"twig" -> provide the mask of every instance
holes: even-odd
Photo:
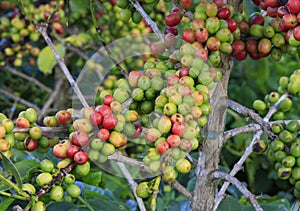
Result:
[[[28,81],[33,83],[37,86],[41,88],[47,92],[47,93],[51,93],[52,91],[51,89],[46,86],[36,79],[25,74],[9,66],[7,66],[4,68],[10,72],[10,73],[20,77]]]
[[[103,46],[108,55],[116,67],[122,74],[125,78],[128,78],[128,74],[115,59],[114,59],[112,54],[110,50],[107,46],[107,45],[104,41],[104,40],[101,35],[101,33],[102,29],[97,25],[97,21],[96,21],[94,5],[93,4],[95,3],[94,0],[90,0],[90,9],[93,22],[95,28],[100,41],[102,46]]]
[[[191,21],[193,19],[194,15],[191,11],[188,11],[181,7],[175,0],[171,0],[171,3],[183,13],[184,15],[185,16],[189,18]]]
[[[9,115],[9,119],[12,119],[16,110],[16,107],[18,103],[18,99],[16,99],[11,107]]]
[[[54,47],[52,40],[50,38],[47,33],[48,24],[44,23],[36,25],[36,27],[39,32],[43,37],[47,44],[50,48],[56,59],[58,65],[59,65],[67,79],[73,89],[78,97],[80,101],[84,107],[88,107],[88,104],[85,99],[77,84],[74,80],[67,67],[65,63],[63,58],[61,57],[60,56]]]
[[[66,127],[40,127],[42,132],[43,133],[51,133],[68,132],[68,128]],[[12,133],[25,133],[29,132],[30,128],[19,128],[17,127],[12,130]]]
[[[193,165],[197,165],[197,160],[192,157],[188,152],[186,155],[187,157]]]
[[[132,166],[140,168],[142,170],[150,173],[151,172],[149,168],[150,167],[145,166],[144,163],[128,157],[122,155],[117,152],[114,153],[114,154],[108,157],[109,160],[113,160],[119,162],[125,163]]]
[[[139,207],[140,211],[146,211],[146,210],[143,200],[141,198],[137,196],[136,191],[137,184],[136,183],[133,179],[131,175],[125,166],[124,163],[118,162],[117,163],[123,174],[129,183],[129,185],[135,197]]]
[[[272,132],[268,123],[266,122],[268,122],[266,118],[263,119],[262,117],[253,110],[250,109],[232,100],[227,98],[227,103],[228,107],[237,112],[240,114],[242,114],[249,117],[259,124],[272,140],[275,136]],[[271,111],[271,108],[270,109]]]
[[[131,3],[135,8],[141,15],[147,23],[152,29],[155,34],[156,34],[162,43],[164,40],[164,38],[159,29],[156,23],[157,22],[154,22],[144,10],[141,6],[138,1],[134,0],[130,0]]]
[[[89,60],[89,57],[86,55],[79,49],[73,46],[72,46],[68,43],[66,44],[65,45],[66,49],[67,49],[75,53],[79,56],[85,60]]]
[[[243,155],[240,159],[234,166],[230,173],[231,176],[235,176],[236,173],[240,170],[241,170],[243,165],[246,160],[251,154],[253,151],[253,147],[260,138],[263,133],[263,129],[256,132],[256,133],[253,137],[251,142],[247,148],[246,149]],[[287,97],[288,97],[288,94],[283,94],[280,98],[269,110],[268,112],[262,121],[263,122],[261,126],[264,128],[270,128],[269,120],[272,116],[277,110],[277,108],[281,101]],[[215,201],[214,210],[216,210],[222,200],[223,200],[225,191],[226,191],[229,186],[229,182],[225,182],[222,186],[220,190],[217,194],[215,198]],[[254,116],[251,111],[253,110],[248,109],[243,106],[239,105],[241,106],[237,106],[238,110],[242,112],[251,113],[251,115]],[[234,105],[238,105],[238,103],[228,101],[228,104]],[[267,129],[272,134],[271,130]],[[270,137],[272,138],[275,136],[273,135]],[[258,121],[261,121],[259,117]],[[260,124],[259,122],[257,123]]]
[[[189,200],[192,201],[193,199],[192,194],[183,186],[176,180],[175,180],[171,182],[170,181],[170,185],[178,191]]]
[[[217,179],[222,179],[227,181],[231,183],[235,186],[236,186],[239,191],[244,195],[245,195],[247,199],[249,199],[252,205],[256,211],[263,211],[262,207],[259,204],[257,200],[255,195],[250,192],[238,179],[226,173],[217,171],[212,173],[211,177]]]
[[[38,113],[40,110],[40,108],[36,105],[19,97],[17,96],[15,96],[11,93],[5,90],[0,88],[0,93],[1,93],[11,98],[15,101],[17,101],[21,103],[22,104],[26,105],[27,107],[31,107],[37,110]]]
[[[222,145],[224,145],[228,139],[240,134],[245,133],[252,133],[257,131],[261,129],[261,126],[258,124],[248,124],[248,125],[232,129],[224,132],[222,138]]]
[[[53,101],[57,100],[54,98],[56,98],[58,94],[61,90],[61,86],[63,85],[63,81],[65,80],[61,79],[56,83],[55,88],[55,89],[50,96],[44,105],[39,114],[39,118],[43,118],[42,117],[46,112],[53,102]]]

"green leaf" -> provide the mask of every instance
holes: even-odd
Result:
[[[51,50],[49,46],[46,46],[46,47],[42,49],[39,55],[37,62],[38,68],[45,74],[51,74],[53,69],[57,62],[56,63],[56,59]],[[56,50],[61,57],[64,57],[65,53],[65,49],[63,44],[59,44],[54,46]]]
[[[5,200],[1,202],[0,206],[0,210],[8,210],[8,207],[13,203],[15,199],[13,198],[9,198],[5,199]]]
[[[13,3],[18,4],[18,0],[6,0],[4,1]]]
[[[7,171],[11,173],[11,174],[14,178],[19,189],[20,188],[21,190],[22,186],[22,181],[19,173],[16,167],[13,162],[9,159],[1,152],[0,153],[2,157],[2,162],[5,169],[5,171]]]
[[[52,211],[63,210],[67,211],[65,210],[72,210],[76,208],[76,205],[74,203],[66,202],[54,202],[47,205],[47,211]]]
[[[39,166],[39,162],[32,160],[23,160],[17,163],[15,163],[15,165],[19,172],[22,178],[24,178],[26,174],[30,173],[31,171],[35,169]]]
[[[262,207],[264,211],[288,211],[288,209],[282,204],[264,204],[266,205],[261,205],[261,207]],[[246,206],[241,210],[244,211],[254,211],[256,210],[252,207],[254,206],[249,205],[247,206]]]
[[[96,186],[98,186],[102,179],[102,173],[101,171],[93,172],[90,171],[88,175],[87,175],[82,178],[84,183]]]
[[[100,198],[95,198],[91,200],[87,200],[91,207],[92,206],[95,210],[102,211],[110,210],[117,211],[130,211],[130,208],[126,205],[123,203],[115,201],[111,201]]]
[[[229,196],[224,200],[222,201],[217,210],[218,211],[225,211],[223,210],[230,211],[240,211],[242,210],[242,206],[239,202],[238,199],[235,198],[231,196]]]

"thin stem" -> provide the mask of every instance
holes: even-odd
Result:
[[[246,196],[247,199],[249,199],[252,205],[256,211],[263,211],[262,207],[259,204],[257,200],[255,195],[250,192],[240,181],[233,176],[230,175],[226,173],[217,171],[212,173],[211,177],[215,179],[222,179],[227,181],[233,184],[242,194]]]
[[[114,154],[108,157],[109,160],[113,160],[119,162],[120,162],[133,166],[140,168],[142,170],[150,173],[151,172],[149,168],[150,167],[145,166],[144,163],[128,157],[122,155],[117,152],[114,153]]]
[[[61,133],[68,132],[68,129],[65,127],[40,127],[42,131],[42,133],[56,133],[63,132]],[[30,128],[14,128],[12,131],[12,133],[25,133],[29,132]]]
[[[137,196],[136,191],[137,185],[135,181],[133,179],[131,175],[125,166],[124,163],[118,162],[117,163],[123,174],[127,180],[129,184],[129,186],[131,189],[135,197],[139,207],[140,211],[146,211],[146,210],[143,200],[139,197]]]
[[[26,80],[27,81],[32,83],[46,91],[47,93],[51,93],[52,91],[51,89],[46,86],[36,79],[25,74],[9,66],[6,66],[5,69],[12,74],[20,77]]]
[[[89,203],[84,199],[80,196],[79,195],[78,199],[81,203],[85,205],[87,209],[91,211],[96,211],[92,208],[94,207],[91,207]]]
[[[57,63],[60,67],[67,79],[74,91],[79,98],[80,101],[84,107],[88,107],[89,106],[82,93],[79,88],[77,84],[70,73],[65,63],[63,58],[61,57],[60,56],[54,47],[54,45],[47,33],[48,24],[43,23],[45,24],[40,24],[36,26],[36,27],[39,32],[43,37],[47,44],[50,48],[56,59]]]
[[[19,199],[20,200],[27,201],[30,199],[28,198],[23,196],[17,195],[12,195],[11,193],[3,192],[5,191],[0,191],[0,195],[11,198]]]
[[[253,137],[251,142],[247,148],[246,149],[243,155],[239,160],[234,166],[230,173],[231,176],[235,176],[236,173],[243,168],[244,167],[242,167],[246,160],[251,154],[253,151],[253,146],[259,141],[261,136],[263,133],[263,131],[269,132],[268,134],[270,138],[274,138],[274,135],[270,129],[271,127],[269,121],[269,120],[276,111],[277,113],[277,108],[282,100],[288,97],[289,96],[286,92],[286,94],[282,95],[276,103],[271,107],[270,108],[266,116],[261,120],[260,116],[258,119],[253,112],[253,111],[232,101],[228,101],[228,105],[231,105],[231,108],[238,108],[237,111],[241,111],[238,113],[246,114],[248,113],[251,118],[253,117],[257,118],[255,122],[257,120],[258,124],[260,124],[264,130],[260,130],[256,132],[256,133]],[[225,182],[218,193],[217,194],[215,198],[215,202],[214,209],[215,211],[223,199],[224,197],[225,192],[229,186],[229,182]]]
[[[40,118],[44,115],[53,102],[55,101],[58,94],[61,90],[62,84],[63,86],[63,81],[65,80],[61,79],[56,83],[55,88],[55,89],[50,96],[44,105],[41,111],[40,112]]]
[[[19,97],[18,96],[14,96],[13,94],[6,90],[0,88],[0,93],[1,93],[11,98],[15,101],[17,101],[21,103],[22,104],[23,104],[28,107],[31,107],[37,110],[38,113],[40,110],[40,108],[36,105]]]
[[[171,182],[170,181],[170,185],[174,188],[189,200],[192,201],[193,199],[193,197],[191,193],[183,186],[176,180],[175,180]]]

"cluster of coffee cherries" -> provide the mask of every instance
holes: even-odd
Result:
[[[272,131],[278,135],[278,139],[272,141],[269,145],[268,158],[275,163],[274,167],[277,172],[279,178],[285,180],[289,180],[290,184],[294,186],[295,188],[293,193],[295,197],[300,198],[300,157],[300,141],[299,137],[300,123],[295,120],[294,121],[284,122],[285,121],[280,122],[276,122],[272,124]]]
[[[75,184],[76,179],[73,174],[69,173],[64,176],[58,179],[57,175],[60,174],[60,168],[64,168],[62,167],[66,165],[60,161],[56,166],[52,161],[48,159],[43,159],[40,163],[36,170],[38,173],[35,177],[35,183],[23,183],[21,189],[32,196],[36,196],[40,197],[39,193],[42,193],[45,188],[49,188],[50,183],[51,184],[49,194],[49,199],[53,201],[71,202],[77,199],[81,195],[81,190],[79,186]],[[45,202],[42,197],[37,200],[38,201],[32,202],[32,210],[46,210],[45,206]],[[75,168],[75,171],[81,174],[83,170]]]
[[[35,28],[35,27],[30,21],[25,19],[18,8],[15,9],[2,16],[0,20],[0,65],[3,66],[8,63],[12,64],[13,66],[18,67],[22,66],[24,59],[25,58],[29,57],[29,65],[34,66],[36,58],[39,56],[40,50],[37,42],[40,38],[40,34]],[[36,22],[43,20],[43,21],[47,20],[53,11],[54,11],[56,2],[52,0],[50,4],[42,4],[37,7],[31,4],[24,8],[24,12],[31,18]],[[59,13],[55,14],[51,26],[53,30],[58,34],[63,34],[64,32],[63,26],[61,22],[64,17],[64,11],[59,9]],[[61,1],[61,8],[63,5],[63,1]]]
[[[271,117],[275,120],[285,119],[284,118],[284,113],[288,111],[292,108],[293,102],[291,98],[292,96],[299,97],[300,89],[300,71],[298,70],[297,70],[289,77],[284,76],[279,79],[279,86],[277,91],[272,92],[267,95],[266,96],[264,101],[260,100],[255,100],[252,107],[262,115],[265,115],[271,106],[275,104],[279,100],[282,95],[287,94],[285,98],[280,101],[277,107],[277,112]]]
[[[253,3],[260,7],[261,9],[266,11],[268,16],[274,18],[276,18],[280,20],[279,25],[281,32],[286,32],[286,37],[289,42],[290,38],[291,40],[295,40],[300,41],[300,2],[296,0],[278,1],[280,0],[253,0]],[[292,41],[296,44],[298,42]]]
[[[274,167],[280,179],[289,179],[290,184],[295,185],[294,196],[298,198],[300,197],[300,157],[300,138],[299,140],[300,122],[297,120],[283,120],[285,113],[289,111],[292,107],[292,97],[299,97],[300,87],[300,71],[296,69],[290,77],[283,76],[279,80],[279,85],[278,90],[272,92],[266,96],[264,101],[258,100],[254,101],[253,106],[261,115],[265,116],[271,105],[277,107],[277,111],[271,118],[276,121],[270,123],[271,129],[276,137],[272,140],[268,142],[261,140],[256,144],[254,146],[253,151],[257,153],[263,153],[268,147],[268,158],[274,165]]]

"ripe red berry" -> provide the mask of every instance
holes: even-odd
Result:
[[[86,163],[88,161],[88,157],[87,153],[83,151],[81,151],[77,152],[74,156],[74,160],[77,164],[81,165]]]
[[[172,27],[178,25],[181,19],[179,14],[177,13],[172,13],[168,15],[167,15],[165,19],[165,21],[166,25]]]

